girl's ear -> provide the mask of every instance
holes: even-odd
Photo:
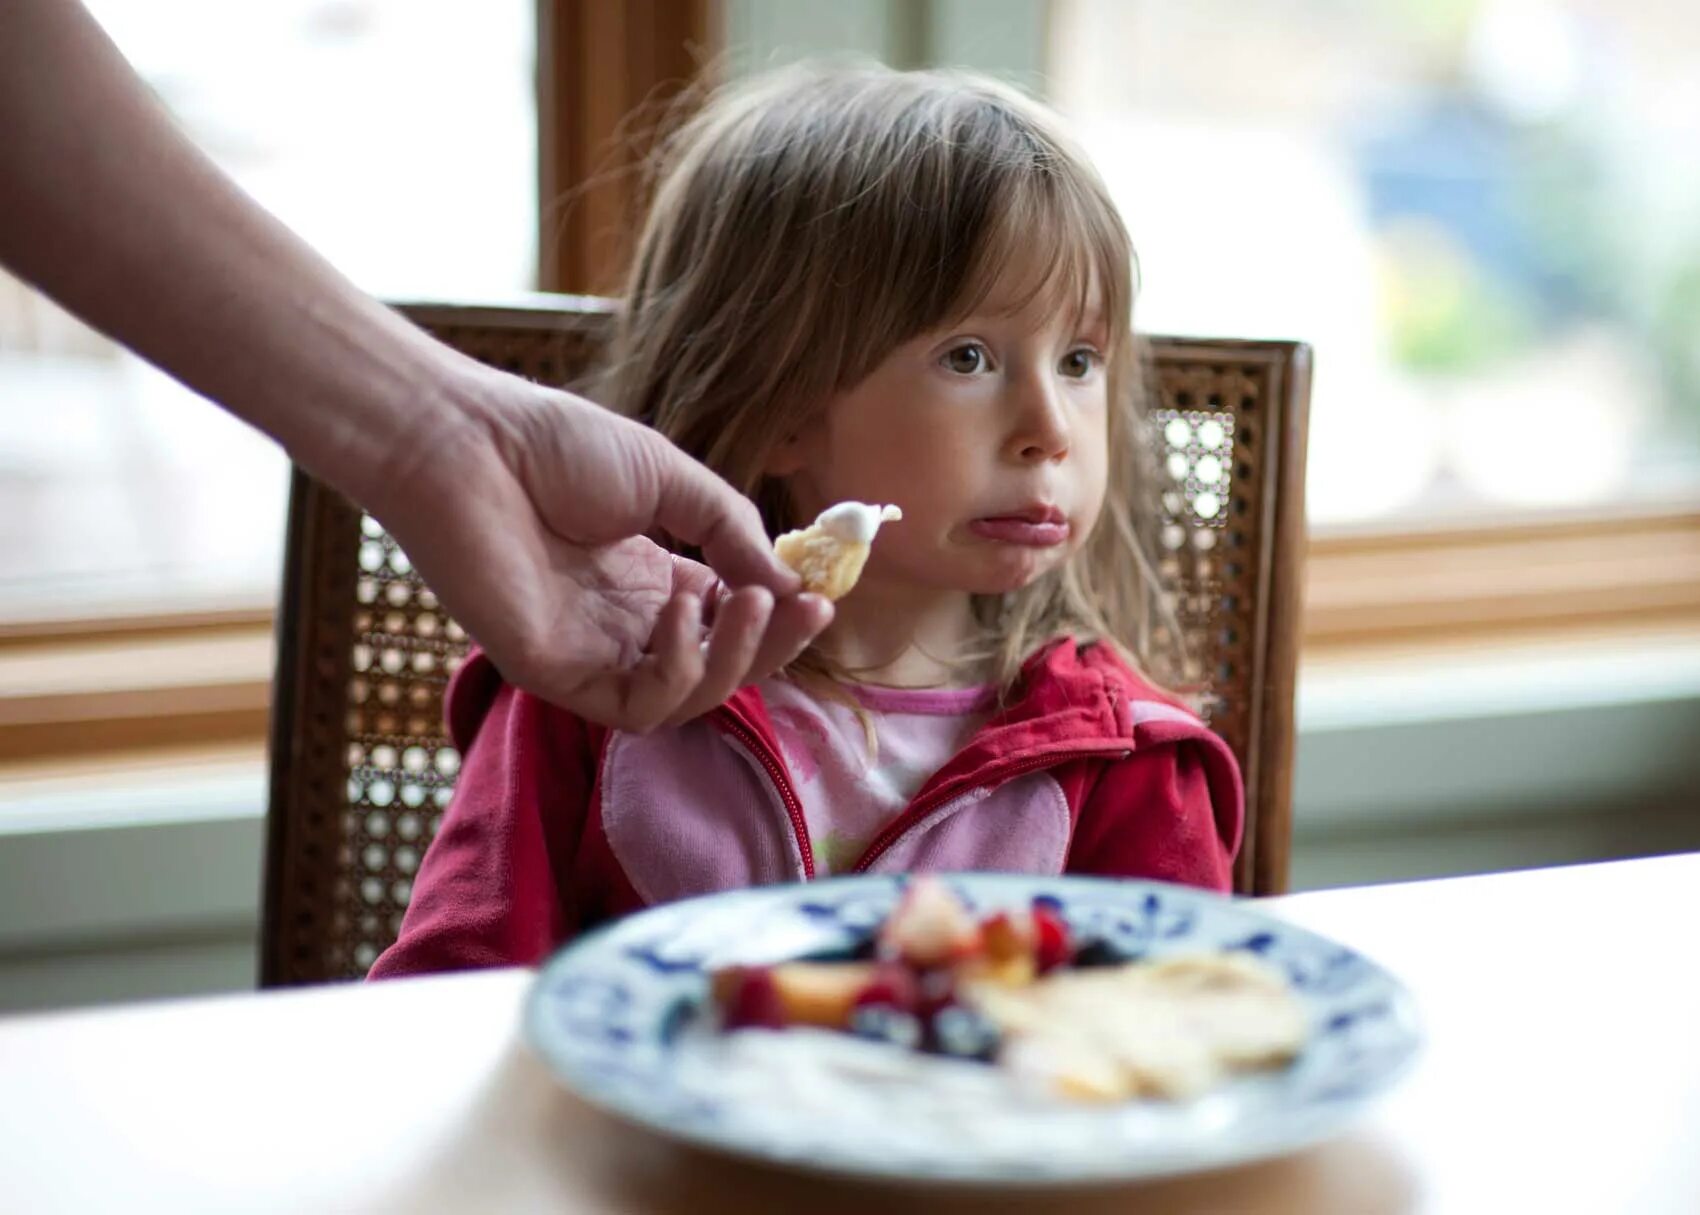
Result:
[[[764,462],[762,471],[767,476],[777,478],[789,477],[802,470],[807,463],[804,435],[792,434],[778,441],[770,450]]]

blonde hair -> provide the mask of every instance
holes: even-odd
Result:
[[[798,525],[784,483],[763,473],[770,451],[837,393],[851,389],[908,340],[973,312],[1014,260],[1043,269],[1028,294],[1082,311],[1095,283],[1111,337],[1105,356],[1110,397],[1108,494],[1094,533],[1065,566],[1020,591],[973,598],[990,679],[1007,692],[1030,654],[1057,636],[1108,643],[1155,679],[1172,670],[1157,644],[1176,633],[1156,627],[1164,609],[1141,529],[1146,519],[1142,389],[1130,317],[1136,276],[1131,241],[1102,182],[1049,110],[1014,90],[982,78],[947,72],[802,66],[721,91],[660,145],[652,203],[638,243],[604,373],[593,390],[608,406],[653,426],[758,503],[770,535]],[[803,672],[832,670],[817,653],[798,662]]]

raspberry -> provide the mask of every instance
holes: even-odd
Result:
[[[880,964],[870,979],[856,994],[852,1002],[853,1009],[868,1007],[887,1007],[907,1012],[915,1012],[919,999],[918,985],[914,973],[901,964]]]
[[[1035,933],[1035,968],[1039,974],[1044,974],[1068,963],[1072,954],[1070,934],[1067,924],[1051,905],[1036,900],[1031,911]]]
[[[730,994],[724,1005],[723,1018],[726,1031],[750,1028],[783,1029],[786,1021],[781,995],[770,970],[764,967],[740,967],[729,982]]]

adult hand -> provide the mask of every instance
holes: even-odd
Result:
[[[774,557],[754,504],[654,432],[581,399],[478,367],[467,371],[466,412],[453,425],[427,428],[391,463],[376,470],[373,487],[363,495],[446,605],[511,682],[592,720],[639,732],[688,719],[716,706],[742,684],[764,677],[791,660],[833,617],[829,600],[798,592],[797,577]],[[643,535],[658,527],[702,549],[708,566],[673,555]]]

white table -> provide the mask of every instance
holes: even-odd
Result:
[[[529,972],[505,972],[200,1000],[0,1021],[0,1211],[429,1211],[750,1212],[763,1210],[894,1214],[983,1209],[987,1197],[831,1183],[706,1155],[605,1117],[560,1089],[520,1042],[516,1027]],[[1352,1135],[1285,1160],[1160,1184],[995,1201],[999,1212],[1335,1212],[1700,1212],[1700,854],[1680,857],[1294,896],[1273,903],[1280,913],[1368,952],[1403,976],[1417,995],[1431,1041],[1412,1076]]]

